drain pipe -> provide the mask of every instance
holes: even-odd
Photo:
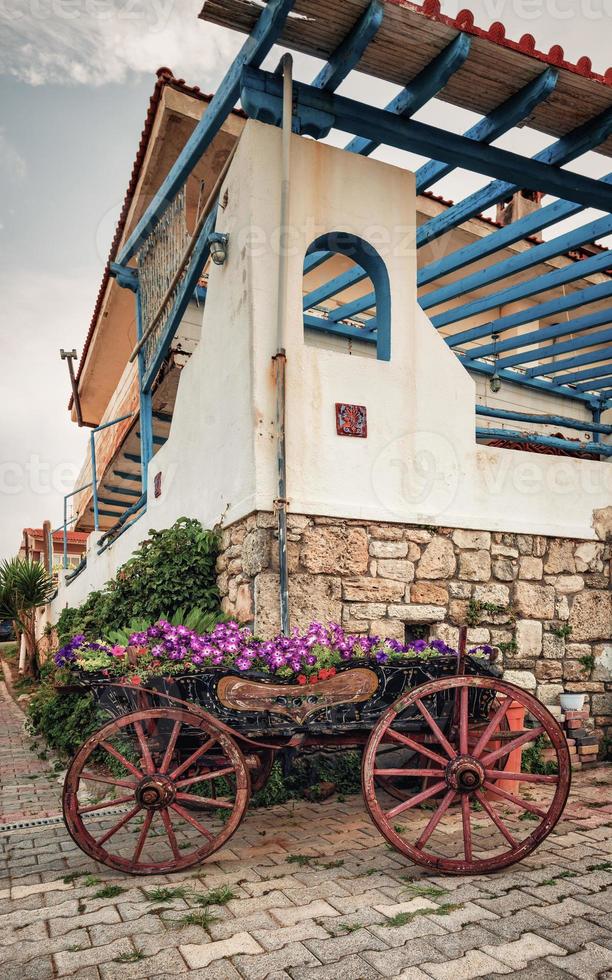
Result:
[[[282,163],[279,250],[279,265],[277,311],[277,351],[273,359],[275,368],[276,396],[277,493],[274,505],[277,517],[279,560],[279,588],[281,632],[287,636],[290,631],[287,541],[287,507],[286,440],[285,426],[286,406],[286,361],[285,334],[287,310],[288,260],[288,236],[290,197],[290,159],[293,106],[293,57],[286,53],[281,60],[279,68],[283,75]]]

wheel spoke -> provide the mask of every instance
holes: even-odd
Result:
[[[391,819],[408,809],[413,807],[435,795],[447,786],[445,781],[439,781],[432,786],[399,805],[386,813],[386,818]]]
[[[141,806],[138,804],[105,834],[100,839],[96,841],[97,845],[101,846],[109,840],[113,836],[124,826],[140,812]]]
[[[484,788],[519,807],[536,815],[543,819],[547,814],[545,811],[531,803],[523,800],[515,795],[499,788],[495,786],[495,784],[485,780],[483,784]]]
[[[217,739],[214,737],[208,739],[205,743],[192,753],[192,755],[169,775],[175,782],[181,774],[187,770],[206,752],[214,745]]]
[[[445,770],[427,769],[406,769],[399,768],[395,769],[374,769],[374,775],[386,777],[393,776],[406,776],[433,777],[440,778],[445,776]]]
[[[491,805],[484,794],[477,790],[475,793],[476,798],[493,822],[497,827],[502,835],[513,848],[517,847],[519,842],[515,839]]]
[[[83,771],[80,775],[80,780],[87,780],[104,784],[123,787],[134,790],[136,785],[135,783],[113,777],[109,777]]]
[[[501,704],[490,721],[482,734],[478,740],[472,752],[473,756],[478,759],[483,750],[490,740],[492,735],[500,726],[511,704],[511,698],[506,697]]]
[[[451,745],[433,717],[420,699],[415,699],[415,703],[421,713],[439,742],[445,750],[451,759],[455,758],[457,753]]]
[[[195,803],[204,806],[208,806],[220,809],[232,810],[235,804],[215,799],[202,797],[191,794],[183,793],[177,793],[176,798],[183,801]]]
[[[553,774],[549,775],[534,773],[527,773],[507,772],[503,770],[497,770],[485,769],[485,775],[490,780],[499,779],[522,782],[539,783],[554,784],[558,783],[558,776]]]
[[[181,856],[176,837],[167,809],[161,809],[161,815],[167,834],[172,853],[175,860],[180,860]]]
[[[140,859],[152,822],[154,814],[154,811],[147,811],[134,854],[132,860],[134,864],[138,863]]]
[[[143,773],[108,742],[103,741],[99,744],[110,754],[122,764],[125,768],[139,779],[142,777]]]
[[[471,828],[470,799],[468,793],[463,793],[461,796],[462,822],[463,828],[464,854],[466,861],[472,862],[472,835]]]
[[[141,721],[134,721],[134,727],[141,750],[145,766],[145,771],[150,774],[154,772],[155,768],[143,729]]]
[[[500,748],[484,756],[480,760],[484,766],[490,768],[492,763],[503,756],[508,755],[512,752],[525,744],[536,740],[539,736],[545,732],[544,727],[540,725],[536,728],[529,730]]]
[[[467,686],[463,686],[460,690],[459,734],[459,749],[461,754],[466,755],[468,752],[468,703],[469,691]]]
[[[160,769],[161,774],[165,774],[169,767],[181,727],[181,721],[176,721],[173,728],[164,756]]]
[[[423,831],[415,846],[419,850],[423,848],[432,835],[444,815],[447,811],[456,796],[456,791],[451,789],[446,795],[429,821]]]
[[[426,757],[446,767],[448,760],[442,756],[418,742],[403,734],[388,728],[386,735],[395,741],[404,745],[420,753]]]
[[[178,789],[201,782],[223,777],[235,773],[235,769],[232,767],[228,767],[223,769],[205,773],[180,781],[175,784]]]
[[[171,804],[171,808],[176,812],[186,821],[210,841],[214,841],[214,835],[205,827],[200,823],[186,810],[178,804]]]
[[[81,815],[86,814],[110,807],[112,807],[132,801],[134,798],[134,793],[123,797],[105,801],[94,805],[88,806],[78,809],[78,814]]]

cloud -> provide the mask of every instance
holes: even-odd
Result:
[[[11,181],[20,181],[26,176],[26,162],[17,149],[10,141],[4,128],[0,126],[0,175],[5,178]]]
[[[216,78],[243,39],[197,20],[202,0],[41,0],[28,0],[14,3],[0,0],[0,24],[2,28],[0,47],[0,71],[30,85],[58,84],[99,86],[109,83],[125,83],[133,75],[149,74],[161,65],[168,65],[178,74],[208,82]]]

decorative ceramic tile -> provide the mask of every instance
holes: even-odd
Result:
[[[359,438],[367,438],[367,410],[365,406],[355,405],[343,403],[336,403],[336,427],[338,435]]]
[[[160,498],[162,491],[162,473],[158,472],[154,478],[154,498]]]

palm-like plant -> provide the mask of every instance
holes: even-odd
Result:
[[[55,586],[50,575],[40,563],[17,558],[0,563],[0,619],[11,619],[23,634],[25,638],[26,660],[24,673],[29,676],[37,676],[38,670],[36,631],[36,610],[50,601],[55,592]]]

